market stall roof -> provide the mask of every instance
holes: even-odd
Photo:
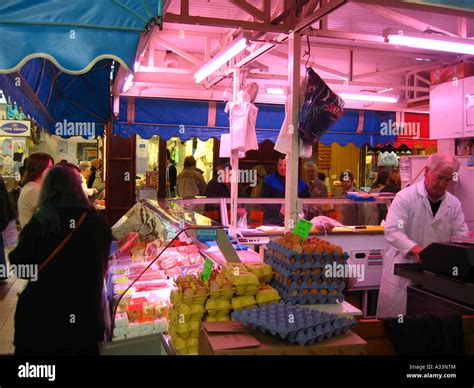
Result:
[[[229,117],[225,110],[225,103],[221,102],[216,103],[214,115],[209,108],[210,102],[206,101],[139,98],[133,99],[133,120],[127,119],[127,108],[128,100],[122,97],[120,101],[119,117],[113,124],[113,133],[118,134],[122,137],[129,137],[135,134],[147,139],[157,135],[166,140],[172,137],[178,137],[184,141],[196,137],[204,141],[212,137],[218,138],[223,134],[229,132]],[[393,121],[395,116],[393,112],[385,112],[345,110],[343,116],[321,137],[321,142],[326,145],[337,143],[344,146],[350,143],[360,146],[367,144],[374,146],[378,145],[393,144],[395,137],[381,134],[381,124],[391,119]],[[256,126],[257,130],[257,139],[259,143],[267,140],[276,141],[285,117],[284,107],[280,105],[268,104],[255,104],[259,109]]]
[[[0,87],[11,100],[23,108],[23,111],[35,119],[41,127],[51,133],[66,138],[73,136],[81,136],[85,138],[90,138],[102,135],[105,123],[111,116],[110,97],[110,80],[112,60],[104,59],[95,63],[88,73],[80,75],[66,74],[46,59],[35,58],[27,62],[19,72],[10,75],[0,74]]]
[[[32,58],[48,58],[62,71],[72,74],[82,74],[92,69],[97,62],[105,58],[114,59],[127,69],[133,69],[139,36],[152,17],[158,14],[158,0],[83,0],[79,1],[61,0],[50,0],[46,2],[11,0],[0,3],[0,73],[10,73],[18,70]]]

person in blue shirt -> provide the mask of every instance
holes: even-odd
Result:
[[[284,198],[285,196],[286,157],[283,155],[279,157],[277,164],[277,172],[267,176],[264,181],[263,185],[262,196],[264,198]],[[284,205],[268,205],[264,205],[265,210],[264,213],[264,225],[283,225],[284,219]],[[298,197],[309,197],[308,188],[307,184],[300,178],[298,178]]]

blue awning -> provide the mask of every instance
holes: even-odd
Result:
[[[36,58],[26,63],[19,72],[9,75],[0,74],[0,89],[4,89],[6,95],[23,108],[24,112],[35,118],[42,127],[52,134],[56,134],[64,138],[68,138],[72,136],[80,136],[87,138],[98,136],[103,134],[105,123],[111,118],[110,86],[111,60],[105,59],[96,63],[89,72],[81,75],[66,74],[57,68],[48,60]],[[72,131],[67,131],[69,125]]]
[[[134,123],[127,122],[127,98],[121,97],[119,117],[113,124],[113,133],[125,137],[129,137],[135,134],[143,138],[148,139],[155,135],[167,140],[172,137],[178,137],[184,141],[196,137],[204,141],[210,138],[218,138],[223,134],[229,132],[229,122],[228,113],[224,113],[225,103],[217,102],[215,125],[208,127],[209,101],[176,100],[147,98],[134,98],[135,112]],[[361,111],[363,116],[361,119],[357,110],[345,110],[343,115],[321,139],[322,144],[329,145],[334,142],[344,146],[350,143],[360,146],[367,144],[373,146],[378,145],[393,144],[396,136],[385,136],[380,134],[381,123],[395,118],[394,112]],[[269,140],[275,143],[285,116],[284,107],[280,105],[262,104],[256,104],[259,109],[256,125],[257,129],[257,139],[259,143]]]
[[[95,63],[105,58],[114,59],[127,68],[133,69],[139,36],[152,17],[158,15],[158,5],[163,3],[158,0],[84,0],[78,1],[62,0],[34,1],[11,0],[0,2],[0,73],[8,73],[19,70],[30,59],[39,57],[49,59],[62,71],[72,74],[82,74],[93,68]]]

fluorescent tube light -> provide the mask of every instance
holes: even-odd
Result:
[[[395,103],[399,100],[395,97],[382,96],[375,94],[372,95],[364,94],[339,93],[338,95],[343,99],[346,100],[359,101],[374,102]]]
[[[218,69],[227,62],[234,57],[244,50],[249,44],[249,35],[245,34],[242,37],[238,38],[222,52],[218,54],[199,69],[194,75],[196,83],[200,83],[202,81],[208,76]]]
[[[267,94],[278,95],[285,95],[285,90],[283,88],[273,87],[269,87],[265,89]]]
[[[440,36],[433,34],[411,32],[395,29],[386,29],[384,32],[385,40],[392,44],[437,51],[449,52],[474,55],[474,41],[469,39],[457,38]]]

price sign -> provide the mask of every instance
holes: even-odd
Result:
[[[313,226],[313,224],[306,220],[303,219],[299,220],[294,230],[293,229],[293,233],[300,235],[303,241],[306,239],[309,233]]]

